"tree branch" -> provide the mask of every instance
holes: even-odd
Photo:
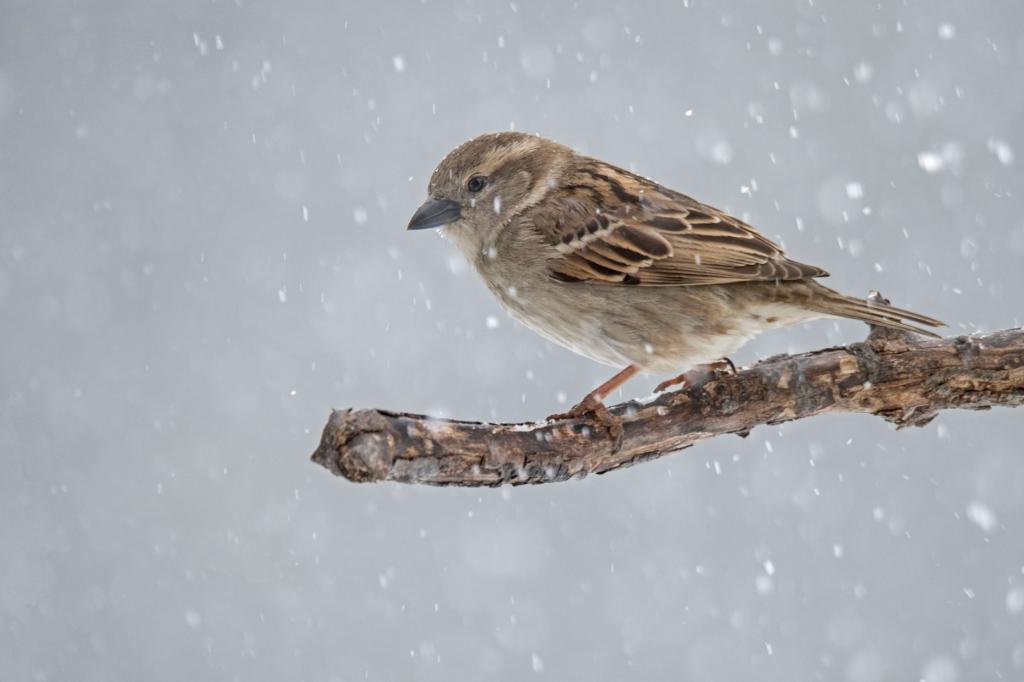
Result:
[[[877,415],[900,427],[926,425],[940,410],[956,408],[979,410],[1024,404],[1024,329],[936,340],[875,328],[865,342],[796,355],[771,357],[733,375],[718,376],[698,386],[662,395],[650,402],[632,401],[609,408],[623,423],[622,439],[616,442],[598,422],[584,418],[521,424],[494,424],[440,419],[381,410],[334,410],[312,459],[336,474],[358,482],[385,480],[436,485],[485,486],[530,484],[560,481],[590,473],[604,473],[661,456],[722,434],[747,435],[755,426],[780,423],[832,412],[857,412]]]

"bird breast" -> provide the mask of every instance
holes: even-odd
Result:
[[[686,287],[632,287],[612,284],[566,283],[552,280],[542,262],[499,257],[481,259],[476,266],[491,291],[511,316],[549,340],[602,364],[620,368],[632,363],[651,372],[673,372],[715,360],[734,351],[763,327],[754,321],[750,325],[726,326],[715,320],[727,318],[728,297],[721,297],[717,287],[701,287],[700,293]]]

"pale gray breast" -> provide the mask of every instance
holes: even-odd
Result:
[[[600,363],[617,367],[633,364],[658,372],[686,369],[695,364],[709,362],[733,351],[764,326],[742,324],[734,294],[743,288],[714,286],[692,287],[648,287],[599,283],[565,283],[551,279],[546,262],[546,244],[538,244],[535,239],[536,232],[506,230],[498,238],[493,249],[481,253],[474,264],[489,288],[513,317],[548,339]]]
[[[601,363],[619,367],[629,364],[624,355],[609,342],[608,326],[614,326],[614,310],[618,307],[602,295],[587,294],[583,287],[563,283],[553,280],[548,273],[544,245],[537,242],[533,234],[514,237],[512,226],[498,239],[493,250],[483,253],[473,263],[492,293],[513,317],[546,338]]]

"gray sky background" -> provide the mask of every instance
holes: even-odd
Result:
[[[507,319],[451,246],[433,234],[403,232],[434,166],[449,148],[477,133],[514,128],[541,133],[745,216],[797,258],[832,271],[831,285],[853,293],[877,287],[896,302],[948,320],[955,332],[1005,328],[1022,322],[1024,115],[1024,6],[1017,2],[577,2],[80,1],[0,0],[0,678],[12,680],[807,680],[964,682],[1024,678],[1024,481],[1020,413],[944,413],[928,428],[896,433],[879,419],[840,415],[755,431],[749,439],[725,438],[613,475],[542,487],[475,491],[347,484],[306,461],[331,407],[377,406],[480,419],[522,420],[557,412],[608,376],[608,370],[553,346]],[[863,324],[823,322],[766,335],[734,357],[739,362],[863,338]],[[645,395],[660,376],[629,382],[623,396]]]

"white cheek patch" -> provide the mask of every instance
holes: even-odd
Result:
[[[493,209],[496,214],[500,214],[501,210],[502,200],[500,195],[496,195],[493,200]]]

